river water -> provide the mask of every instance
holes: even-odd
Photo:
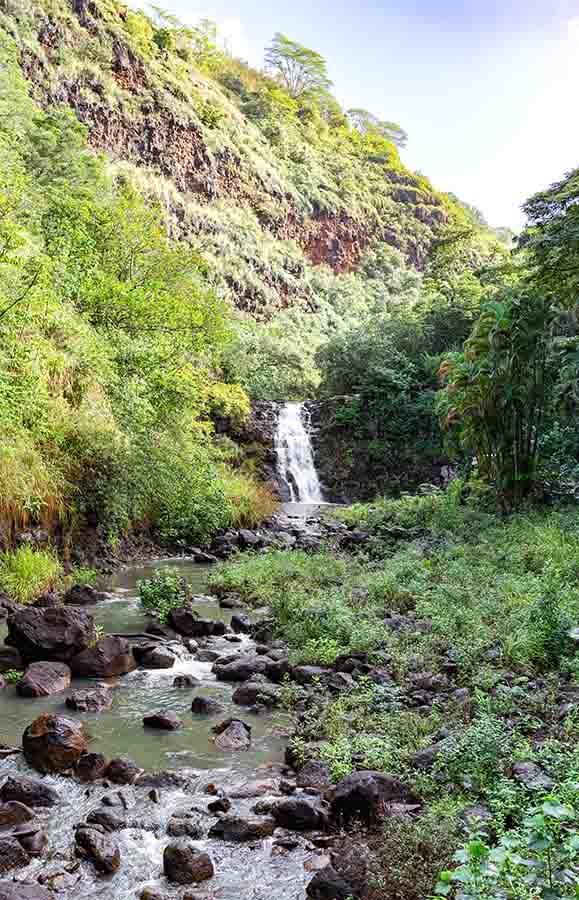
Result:
[[[161,789],[161,804],[152,803],[145,788],[121,787],[128,809],[125,814],[131,826],[113,835],[123,857],[120,871],[112,877],[96,876],[90,865],[77,866],[72,855],[73,827],[98,805],[106,789],[98,785],[85,786],[61,777],[49,777],[62,798],[56,808],[36,811],[49,836],[49,852],[14,875],[19,880],[54,877],[52,884],[61,898],[79,898],[89,893],[100,900],[136,900],[145,887],[158,887],[166,897],[181,898],[192,891],[171,887],[161,875],[163,849],[170,840],[165,833],[166,822],[176,810],[205,811],[211,798],[204,789],[210,782],[219,786],[232,798],[231,814],[249,814],[258,797],[273,795],[272,780],[278,773],[285,745],[283,733],[288,723],[284,713],[253,715],[230,701],[234,686],[215,681],[210,664],[185,653],[172,669],[151,671],[138,670],[114,682],[113,709],[95,715],[71,713],[64,705],[66,693],[36,700],[18,697],[12,685],[0,693],[0,743],[19,746],[24,728],[40,713],[51,709],[82,720],[90,737],[90,749],[108,757],[129,756],[144,769],[189,769],[190,781],[185,789]],[[207,839],[192,842],[212,855],[216,871],[215,878],[194,887],[194,897],[227,900],[303,900],[311,875],[303,866],[314,850],[304,844],[290,851],[274,844],[272,839],[245,845]],[[111,597],[89,609],[106,632],[142,632],[147,623],[137,598],[139,580],[149,576],[154,568],[168,565],[178,567],[198,594],[205,590],[208,569],[189,560],[167,560],[129,567],[115,574],[105,586]],[[199,694],[218,698],[226,707],[221,719],[234,714],[252,726],[252,749],[236,753],[217,750],[210,736],[214,719],[193,717],[190,709],[192,697]],[[172,709],[184,721],[184,728],[175,732],[159,732],[142,728],[143,714],[158,709]],[[196,605],[200,615],[229,621],[233,612],[220,609],[214,599],[206,597]],[[0,778],[16,771],[33,775],[19,755],[0,762]],[[210,640],[210,648],[224,653],[251,647],[250,639],[244,636],[241,644],[233,644],[222,638]],[[192,689],[173,688],[173,678],[180,673],[192,674],[201,682]],[[89,681],[74,680],[73,690],[88,686]]]

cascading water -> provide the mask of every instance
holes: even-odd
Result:
[[[319,480],[315,467],[313,449],[309,431],[308,411],[303,403],[289,402],[281,406],[277,427],[275,445],[279,475],[288,488],[290,502],[299,503],[315,503],[322,502],[323,498]]]

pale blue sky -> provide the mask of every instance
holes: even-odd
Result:
[[[402,155],[405,163],[429,176],[437,188],[457,193],[462,199],[479,207],[492,225],[520,226],[522,218],[519,208],[524,199],[579,164],[579,118],[576,99],[579,87],[579,0],[486,0],[478,3],[465,0],[315,0],[293,0],[279,5],[253,0],[196,0],[164,0],[165,6],[188,23],[203,17],[214,19],[231,50],[259,67],[263,58],[263,49],[277,30],[325,55],[337,99],[346,107],[361,106],[386,119],[397,121],[409,134],[409,145]],[[135,5],[146,6],[144,0],[135,0]]]

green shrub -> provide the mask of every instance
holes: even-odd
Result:
[[[0,589],[5,591],[16,600],[25,604],[30,602],[55,587],[63,571],[62,566],[55,552],[51,550],[35,550],[28,546],[23,546],[14,551],[7,551],[0,555]]]
[[[191,596],[189,585],[176,568],[164,567],[156,570],[150,578],[139,582],[139,596],[141,603],[145,609],[156,614],[159,620],[164,623],[167,618],[170,609],[183,606]]]
[[[24,674],[24,672],[19,670],[11,669],[2,674],[0,677],[10,684],[15,684],[20,681]]]

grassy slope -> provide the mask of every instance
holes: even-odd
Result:
[[[105,151],[116,161],[118,172],[129,171],[146,193],[162,198],[175,232],[194,238],[213,264],[216,276],[241,308],[260,318],[289,303],[313,303],[312,263],[328,263],[336,272],[354,269],[363,249],[379,239],[399,247],[411,262],[421,266],[434,238],[450,223],[464,223],[464,211],[448,197],[434,190],[427,179],[404,168],[393,145],[389,145],[388,158],[377,158],[354,142],[343,127],[330,127],[320,120],[303,122],[268,99],[271,82],[234,60],[225,61],[211,79],[175,53],[164,54],[137,32],[132,16],[117,0],[78,0],[74,5],[68,0],[5,0],[0,6],[0,25],[15,37],[21,50],[22,65],[40,104],[68,103],[89,127],[92,146]]]
[[[525,787],[512,773],[515,761],[534,761],[553,782],[553,789],[565,802],[577,805],[576,779],[579,772],[578,723],[573,699],[579,691],[579,669],[575,643],[566,633],[579,616],[579,527],[575,508],[533,511],[505,520],[460,504],[457,488],[446,495],[378,501],[344,511],[346,523],[370,530],[374,538],[368,552],[353,559],[327,552],[310,556],[279,553],[228,563],[212,576],[215,591],[235,590],[251,603],[268,602],[274,609],[280,634],[289,642],[295,660],[331,664],[338,653],[366,649],[371,662],[384,668],[392,680],[380,686],[363,677],[354,688],[329,701],[317,689],[309,700],[306,714],[297,723],[295,749],[306,751],[308,741],[322,741],[321,752],[336,780],[354,768],[381,769],[410,781],[426,806],[418,820],[387,820],[382,833],[367,838],[373,896],[421,897],[431,891],[438,871],[450,864],[453,851],[465,839],[459,812],[476,804],[486,807],[493,817],[486,829],[493,840],[518,824],[542,792]],[[441,741],[433,769],[417,768],[412,755]],[[391,616],[404,616],[396,628]]]

